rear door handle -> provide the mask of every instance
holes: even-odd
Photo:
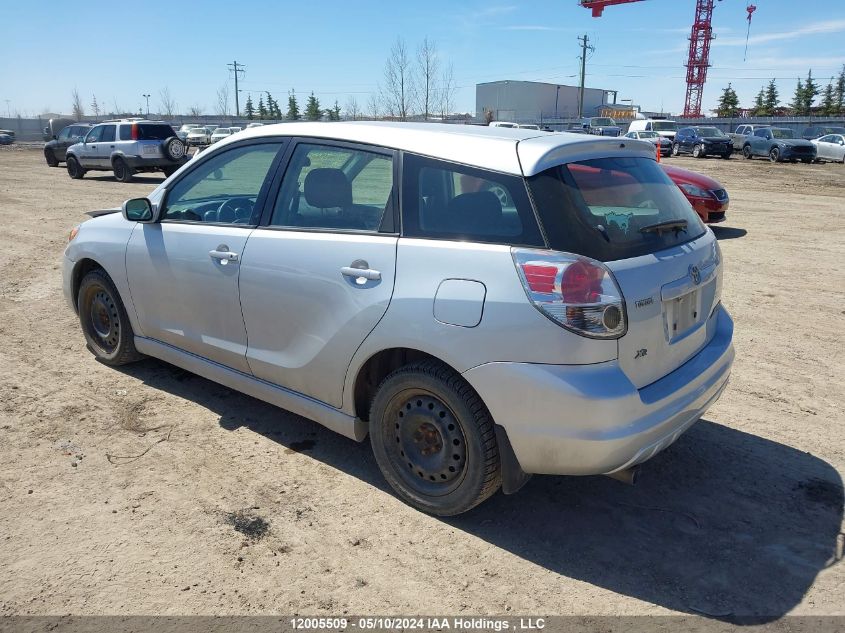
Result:
[[[216,249],[209,251],[210,258],[220,261],[221,265],[227,265],[231,261],[233,262],[238,261],[239,257],[238,253],[231,252],[225,244],[221,244]]]
[[[343,267],[340,270],[342,275],[353,278],[360,283],[365,283],[358,281],[359,279],[370,280],[381,280],[381,275],[380,271],[367,268]]]

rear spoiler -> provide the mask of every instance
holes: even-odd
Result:
[[[95,210],[91,211],[85,213],[92,218],[94,218],[102,216],[121,212],[121,208],[114,208],[110,209]]]

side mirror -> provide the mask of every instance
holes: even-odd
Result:
[[[841,146],[845,145],[845,141],[844,140],[840,140],[838,144]]]
[[[52,138],[53,140],[57,140],[57,135],[54,134],[53,136],[52,134]]]
[[[122,204],[122,214],[126,220],[136,222],[152,222],[154,218],[152,204],[148,198],[136,198],[127,200]]]

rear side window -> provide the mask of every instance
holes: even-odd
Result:
[[[103,134],[101,140],[103,142],[111,142],[115,141],[115,135],[116,129],[115,131],[116,126],[112,125],[108,125],[104,127]]]
[[[132,138],[131,131],[132,127],[129,123],[125,125],[119,125],[119,139],[122,141],[131,140]]]
[[[545,246],[531,206],[522,178],[405,153],[403,169],[403,236],[535,246]]]
[[[590,257],[603,262],[649,254],[684,243],[701,236],[706,229],[679,189],[655,161],[637,157],[616,157],[591,160],[555,167],[530,178],[528,182],[551,248]],[[656,225],[687,222],[685,228],[663,229],[657,230]]]

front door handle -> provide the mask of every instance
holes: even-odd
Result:
[[[222,244],[215,249],[210,251],[209,252],[210,257],[220,261],[221,265],[227,265],[231,261],[233,262],[238,261],[239,257],[238,253],[229,251],[228,245]]]
[[[358,285],[363,285],[368,280],[372,281],[381,279],[381,273],[377,270],[370,269],[366,261],[360,260],[356,260],[351,266],[343,267],[340,270],[341,274],[347,277],[353,278]]]

